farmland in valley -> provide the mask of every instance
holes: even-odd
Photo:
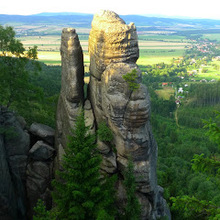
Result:
[[[185,47],[189,44],[186,40],[184,40],[178,36],[170,38],[170,35],[153,34],[139,35],[139,42],[140,56],[137,62],[138,65],[150,65],[155,64],[159,62],[163,62],[168,63],[172,60],[173,57],[178,57],[183,55]],[[54,65],[60,64],[60,51],[59,53],[60,46],[60,42],[61,34],[59,35],[33,36],[23,36],[19,38],[23,44],[27,48],[36,45],[38,48],[39,60],[45,63],[45,64]],[[83,35],[82,33],[78,32],[81,44],[84,54],[84,59],[85,63],[89,63],[88,48],[88,35]],[[89,32],[89,30],[86,31]]]

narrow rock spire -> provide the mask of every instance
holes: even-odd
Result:
[[[83,88],[84,84],[84,75],[83,54],[81,46],[75,29],[71,28],[64,28],[62,32],[61,43],[61,49],[62,69],[62,73],[61,90],[57,108],[56,133],[56,137],[57,157],[58,161],[60,161],[64,152],[64,149],[67,143],[67,138],[70,133],[70,131],[73,126],[77,115],[82,107],[84,100],[84,92]]]

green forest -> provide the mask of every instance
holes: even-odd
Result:
[[[170,64],[161,63],[149,65],[141,65],[142,75],[142,83],[146,85],[150,93],[151,101],[151,122],[154,135],[158,145],[158,163],[157,168],[158,184],[164,188],[164,196],[168,203],[171,210],[172,219],[177,220],[211,219],[215,220],[220,219],[220,86],[219,75],[220,61],[212,61],[220,55],[220,51],[217,47],[218,41],[204,38],[202,34],[198,35],[187,33],[186,39],[191,41],[191,45],[186,49],[183,58],[174,58]],[[60,90],[61,72],[61,65],[49,66],[37,60],[37,47],[25,51],[21,42],[16,40],[13,28],[0,26],[0,77],[1,81],[0,88],[0,103],[23,116],[29,125],[34,121],[55,127],[56,106]],[[159,95],[158,91],[165,91],[165,87],[173,88],[173,93],[164,98]],[[112,213],[93,213],[97,216],[102,215],[113,216],[114,209]],[[105,201],[106,211],[112,205],[112,201]],[[97,192],[97,205],[104,198]],[[98,167],[100,157],[97,157],[95,163]],[[58,195],[58,205],[63,192]],[[9,50],[13,56],[7,56]],[[216,74],[209,75],[212,70]],[[73,160],[67,156],[67,160]],[[179,89],[184,87],[183,92]]]

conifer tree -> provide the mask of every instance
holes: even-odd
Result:
[[[123,183],[125,187],[126,191],[127,201],[125,209],[125,214],[124,219],[129,220],[138,220],[140,219],[141,211],[141,207],[139,202],[135,194],[136,190],[136,186],[134,174],[134,165],[130,157],[129,159],[127,168],[124,173],[124,181]]]
[[[64,155],[62,167],[63,167],[63,171],[57,171],[58,178],[53,181],[54,190],[53,199],[57,208],[60,213],[58,217],[60,219],[83,220],[90,219],[88,220],[99,219],[114,219],[113,215],[114,213],[112,208],[113,200],[108,189],[104,187],[109,184],[105,180],[103,185],[100,176],[100,168],[101,158],[96,150],[95,135],[89,133],[89,129],[85,124],[84,115],[81,111],[76,121],[75,127],[72,132],[72,134],[69,138],[69,142],[67,147],[65,150],[66,154]]]

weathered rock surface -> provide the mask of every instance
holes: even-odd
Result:
[[[70,132],[73,127],[76,117],[82,107],[84,100],[84,92],[83,88],[84,82],[84,76],[83,55],[81,46],[75,29],[69,28],[64,28],[62,32],[61,45],[62,70],[62,75],[61,90],[57,110],[57,127],[56,134],[57,158],[59,162],[62,158],[62,155],[67,142],[67,138]]]
[[[46,143],[42,141],[37,141],[32,147],[29,152],[29,157],[34,160],[45,161],[53,158],[55,151],[55,149]]]
[[[28,219],[32,219],[33,213],[33,209],[36,205],[38,199],[42,199],[49,210],[52,206],[51,187],[51,181],[54,176],[53,163],[54,157],[55,159],[56,152],[53,145],[55,137],[55,131],[51,127],[41,124],[37,123],[33,123],[30,128],[31,138],[31,143],[34,145],[30,147],[28,154],[28,163],[26,169],[26,186],[27,198],[26,196],[27,204],[27,215]]]
[[[90,73],[89,96],[97,125],[101,122],[105,121],[113,133],[114,138],[111,143],[104,144],[99,142],[98,148],[103,155],[103,161],[101,169],[110,174],[118,171],[123,177],[123,172],[127,166],[129,157],[133,158],[134,168],[134,173],[137,185],[137,195],[142,206],[142,219],[155,219],[163,216],[164,212],[157,212],[159,206],[164,208],[164,200],[160,199],[163,196],[158,191],[156,172],[157,150],[157,145],[152,134],[150,122],[150,103],[148,91],[145,86],[141,84],[137,90],[131,91],[127,83],[122,76],[130,72],[135,69],[137,73],[137,83],[141,83],[141,72],[136,64],[139,54],[138,44],[136,30],[134,24],[128,25],[113,12],[107,11],[102,11],[95,15],[93,19],[89,40],[90,66]],[[116,156],[112,151],[110,146],[115,146],[116,150]],[[124,196],[120,197],[123,193],[119,193],[119,200],[123,200]],[[122,192],[122,187],[117,189]]]
[[[32,161],[28,164],[27,169],[27,173],[26,188],[27,192],[28,216],[31,220],[31,218],[33,214],[33,207],[35,207],[38,200],[38,199],[42,199],[45,203],[48,208],[51,208],[52,200],[50,192],[51,190],[51,181],[53,177],[53,165],[52,161],[46,161],[48,162],[42,161]]]
[[[15,114],[4,107],[0,107],[0,219],[5,220],[19,220],[32,219],[33,212],[33,208],[39,198],[43,199],[46,203],[47,207],[51,207],[50,183],[52,178],[53,159],[55,155],[55,151],[53,147],[44,142],[43,140],[50,142],[54,139],[54,130],[47,126],[35,123],[31,126],[31,136],[26,129],[26,122],[21,116],[15,116]],[[35,140],[40,140],[31,148],[31,143]]]
[[[29,149],[30,138],[27,132],[23,130],[23,126],[19,122],[14,114],[10,111],[3,107],[0,107],[0,219],[25,219],[26,212],[25,201],[26,203],[25,186],[26,172],[27,160],[27,156]]]
[[[55,145],[54,144],[54,140],[55,130],[48,126],[43,124],[37,123],[33,123],[30,127],[29,132],[33,135],[45,141],[49,144]]]
[[[128,158],[131,157],[134,164],[134,173],[137,185],[137,189],[136,194],[142,206],[142,219],[155,220],[166,215],[170,218],[166,204],[162,196],[162,191],[158,188],[156,175],[157,145],[152,133],[150,122],[150,101],[148,92],[146,87],[141,84],[141,72],[136,63],[139,56],[138,42],[137,37],[136,28],[133,23],[128,25],[116,14],[110,11],[102,11],[95,15],[92,23],[92,27],[89,38],[90,70],[90,80],[88,92],[88,100],[85,101],[84,108],[86,124],[94,131],[99,128],[99,123],[105,122],[113,132],[114,140],[103,142],[97,139],[98,149],[103,159],[101,166],[101,171],[111,175],[118,172],[119,179],[117,185],[118,205],[121,212],[126,200],[126,194],[122,184],[123,178],[123,172],[128,164]],[[74,29],[64,29],[62,35],[61,51],[62,59],[62,87],[58,105],[57,114],[56,146],[58,151],[58,165],[64,153],[68,135],[71,128],[74,124],[76,117],[83,102],[83,68],[82,53],[78,38]],[[141,85],[137,90],[132,91],[122,76],[136,69],[137,77],[137,83]]]
[[[92,27],[89,37],[89,46],[90,62],[90,66],[91,74],[95,77],[100,80],[102,74],[105,69],[110,63],[117,62],[130,62],[135,63],[139,56],[139,52],[138,45],[136,29],[135,25],[133,23],[126,25],[124,21],[116,14],[110,11],[103,10],[93,16]]]

